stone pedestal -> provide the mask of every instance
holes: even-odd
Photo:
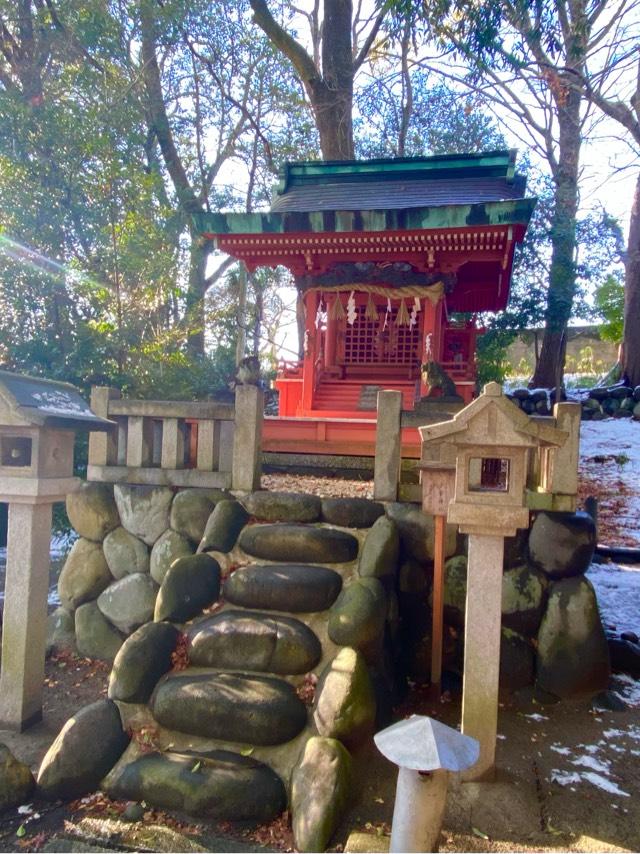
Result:
[[[38,722],[42,716],[42,694],[44,673],[48,592],[49,580],[52,503],[37,504],[10,503],[9,508],[8,541],[2,640],[2,657],[0,675],[0,726],[21,731]]]

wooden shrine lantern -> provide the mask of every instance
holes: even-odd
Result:
[[[44,671],[52,504],[65,499],[67,494],[76,489],[79,481],[73,475],[73,449],[76,430],[107,430],[113,424],[94,415],[75,388],[69,385],[0,371],[0,500],[9,504],[5,596],[2,632],[2,660],[0,674],[0,725],[21,731],[40,719]]]
[[[469,536],[467,580],[462,718],[462,732],[480,741],[480,759],[464,777],[470,780],[493,778],[497,724],[504,538],[529,525],[527,478],[530,453],[544,453],[563,446],[569,433],[539,420],[532,419],[505,397],[499,384],[489,382],[482,395],[446,422],[419,428],[422,440],[423,508],[431,513],[447,504],[447,520]]]

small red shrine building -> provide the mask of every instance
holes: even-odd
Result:
[[[455,383],[456,392],[466,404],[475,394],[476,314],[504,309],[508,299],[515,245],[522,241],[536,200],[524,197],[526,180],[515,172],[515,152],[506,150],[476,154],[358,161],[298,162],[285,164],[270,213],[214,213],[197,215],[195,227],[219,249],[244,262],[250,272],[261,266],[285,265],[291,272],[305,308],[304,358],[298,362],[282,362],[275,382],[280,394],[278,431],[265,423],[265,442],[275,450],[292,449],[284,433],[293,439],[292,421],[323,424],[315,442],[298,443],[296,449],[337,453],[340,442],[326,441],[332,422],[363,422],[357,434],[363,437],[375,429],[377,389],[401,390],[404,408],[410,411],[430,390],[421,373],[423,363],[437,362]],[[356,440],[359,454],[374,440]]]

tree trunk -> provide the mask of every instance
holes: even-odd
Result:
[[[189,281],[185,304],[185,324],[187,332],[187,350],[190,356],[198,358],[204,356],[205,350],[205,332],[204,299],[207,290],[206,275],[207,262],[211,249],[211,241],[202,241],[197,234],[191,234]]]
[[[623,370],[626,377],[633,386],[640,385],[640,172],[637,178],[631,212],[625,270],[624,334],[623,339]]]
[[[576,218],[578,203],[578,178],[580,146],[580,93],[569,89],[563,104],[558,106],[560,139],[558,163],[554,170],[555,188],[555,199],[551,233],[552,253],[545,324],[540,355],[530,386],[551,388],[556,384],[558,375],[562,376],[565,361],[566,341],[565,331],[571,314],[576,285],[575,257],[576,247]]]
[[[322,45],[322,83],[314,87],[315,95],[313,106],[320,138],[322,154],[325,159],[354,159],[354,149],[352,120],[353,86],[354,72],[352,50],[352,0],[325,0]]]
[[[311,101],[319,136],[322,155],[325,160],[349,160],[354,159],[354,149],[352,119],[352,87],[346,90],[330,90],[322,84],[314,89]]]

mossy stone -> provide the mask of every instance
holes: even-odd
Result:
[[[206,607],[217,601],[220,591],[220,567],[217,561],[207,555],[201,554],[179,558],[171,565],[164,578],[156,599],[154,615],[154,620],[158,622],[166,620],[183,623],[199,614]]]
[[[545,593],[548,583],[546,577],[541,573],[525,565],[520,565],[504,572],[502,582],[502,619],[503,625],[521,634],[532,635],[536,634],[544,611],[545,603]]]
[[[147,703],[158,681],[172,666],[171,657],[176,648],[180,634],[177,628],[166,622],[144,624],[125,641],[115,658],[109,681],[108,694],[110,699],[130,703]]]
[[[332,738],[312,737],[307,743],[300,762],[293,771],[291,793],[292,826],[296,850],[303,852],[317,852],[326,850],[339,823],[348,800],[351,785],[352,765],[350,754],[340,742]]]
[[[581,576],[556,581],[550,586],[547,605],[537,637],[537,684],[542,690],[564,698],[587,692],[595,693],[607,688],[610,675],[610,661],[606,637],[601,622],[594,590],[590,582]]]
[[[215,502],[210,499],[206,492],[195,489],[187,489],[176,494],[171,505],[170,520],[170,527],[177,532],[195,544],[199,543],[203,535],[207,521],[215,506]]]
[[[375,656],[380,650],[383,638],[387,607],[385,591],[380,581],[374,578],[359,578],[343,591],[329,613],[328,633],[331,640],[340,645],[353,647],[363,652],[368,659]]]
[[[189,661],[192,666],[241,669],[285,675],[303,674],[313,669],[319,662],[322,654],[322,647],[316,635],[308,626],[296,619],[259,612],[229,609],[199,622],[190,628],[187,634],[189,641]]]
[[[125,530],[121,525],[105,537],[103,544],[104,555],[110,571],[115,579],[120,579],[129,574],[138,573],[148,573],[150,566],[149,550],[145,543]]]
[[[371,735],[376,717],[376,704],[375,695],[371,680],[364,658],[356,649],[345,647],[339,651],[337,655],[322,673],[316,688],[316,695],[313,716],[319,735],[338,739],[349,746],[355,746]]]
[[[39,793],[47,799],[66,799],[79,797],[98,788],[101,780],[117,762],[129,742],[129,737],[123,729],[118,708],[111,700],[102,699],[83,708],[68,720],[47,752],[41,764],[37,779]]]
[[[197,552],[215,551],[228,552],[232,550],[242,529],[249,518],[247,511],[239,502],[230,500],[221,500],[215,507],[208,519]]]
[[[74,544],[66,560],[58,581],[58,591],[62,605],[72,611],[81,605],[97,598],[100,594],[114,579],[110,572],[100,544],[80,537]]]
[[[307,711],[292,685],[275,677],[222,672],[193,674],[188,672],[163,679],[158,685],[151,700],[151,710],[158,723],[167,728],[192,735],[258,745],[272,745],[285,743],[298,735],[307,723]]]
[[[384,515],[384,507],[381,503],[363,498],[323,498],[321,502],[322,514],[322,521],[343,527],[360,529],[372,527],[377,519]]]
[[[112,798],[140,801],[157,808],[175,810],[191,815],[229,821],[270,822],[286,808],[287,800],[284,785],[276,773],[264,763],[226,750],[216,750],[206,758],[182,753],[150,753],[139,756],[132,761],[121,763],[109,776],[105,782],[106,791]]]
[[[283,492],[262,490],[251,493],[243,499],[243,503],[249,514],[257,519],[269,522],[315,522],[320,519],[321,509],[321,502],[319,497],[305,493]]]
[[[287,611],[296,613],[324,611],[334,603],[342,587],[342,577],[336,572],[326,567],[311,565],[283,564],[272,564],[268,565],[250,565],[236,570],[226,581],[224,587],[224,598],[234,604],[250,608]]]
[[[385,516],[381,516],[375,522],[367,534],[359,558],[358,569],[359,575],[363,577],[386,578],[393,578],[397,574],[398,566],[400,539],[397,526],[393,521]]]
[[[349,562],[355,559],[358,553],[358,540],[349,533],[329,528],[321,528],[297,524],[258,524],[245,527],[239,537],[239,545],[246,553],[265,560],[280,561],[322,563],[338,563]]]
[[[80,654],[88,658],[109,661],[113,661],[123,643],[124,637],[104,616],[95,601],[80,606],[75,612],[75,632],[77,649]]]
[[[5,810],[19,806],[27,801],[35,787],[35,782],[29,766],[17,759],[5,744],[0,743],[0,813]]]
[[[107,484],[88,482],[81,482],[78,489],[68,494],[66,500],[66,509],[69,520],[73,528],[81,537],[96,542],[102,542],[107,534],[121,524],[113,493],[113,487]]]
[[[186,537],[169,528],[155,542],[151,551],[150,562],[150,572],[151,576],[157,584],[161,584],[170,566],[179,558],[194,554],[194,546]]]

